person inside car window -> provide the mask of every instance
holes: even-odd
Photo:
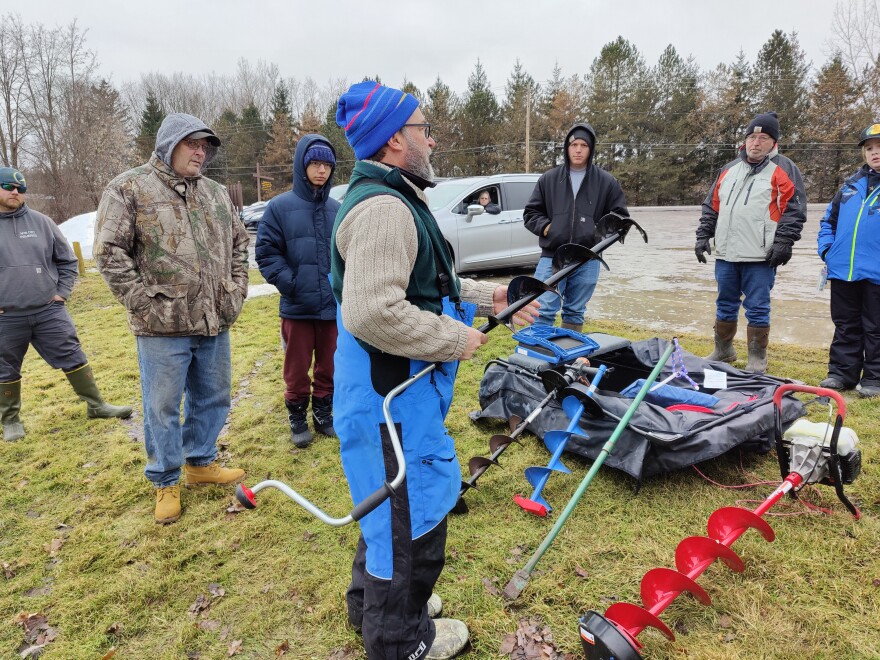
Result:
[[[501,210],[499,205],[492,202],[491,199],[491,195],[489,190],[484,190],[479,194],[478,203],[484,207],[486,213],[495,215],[500,214]]]

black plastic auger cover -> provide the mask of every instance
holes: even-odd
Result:
[[[590,610],[579,620],[579,632],[586,660],[641,660],[642,656],[633,645],[626,635],[598,612]]]

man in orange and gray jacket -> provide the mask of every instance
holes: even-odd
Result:
[[[778,152],[779,124],[775,111],[757,116],[749,123],[744,144],[737,158],[723,168],[702,205],[702,215],[696,234],[695,256],[702,263],[706,263],[705,253],[711,254],[710,238],[714,237],[716,250],[715,272],[718,294],[716,302],[715,349],[706,359],[733,363],[737,358],[733,344],[740,306],[745,307],[748,347],[747,371],[762,373],[766,370],[770,325],[770,292],[774,284],[777,267],[786,264],[791,258],[793,245],[800,237],[806,218],[806,197],[801,172],[793,162]]]

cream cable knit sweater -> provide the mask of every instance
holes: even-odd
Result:
[[[387,353],[428,361],[443,362],[459,359],[467,343],[467,327],[453,318],[421,310],[405,300],[405,293],[417,254],[417,231],[411,213],[403,202],[392,196],[379,195],[365,200],[352,209],[338,228],[336,235],[337,247],[346,264],[343,285],[344,294],[341,309],[343,326],[356,337]],[[462,299],[478,305],[477,315],[486,316],[492,312],[492,296],[497,285],[462,278]],[[424,193],[414,187],[424,201]]]

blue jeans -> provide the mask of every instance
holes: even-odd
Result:
[[[226,420],[231,404],[231,358],[229,332],[225,331],[216,336],[159,337],[136,336],[143,399],[145,442],[148,459],[144,474],[157,488],[173,485],[179,481],[180,469],[184,462],[194,466],[208,465],[215,460],[217,453],[216,440]],[[180,422],[180,405],[184,397],[184,422]]]
[[[716,301],[717,309],[716,316],[719,321],[737,322],[741,304],[745,309],[745,315],[749,325],[767,328],[770,324],[770,293],[775,282],[776,269],[772,267],[766,262],[731,262],[715,259],[715,273],[718,293]]]
[[[562,321],[570,324],[579,325],[584,322],[584,316],[588,302],[592,296],[599,278],[600,264],[597,260],[592,260],[578,268],[567,278],[558,283],[556,287],[561,296],[550,293],[543,294],[538,300],[540,304],[539,317],[535,322],[536,325],[553,325],[561,303],[562,309]],[[552,275],[552,257],[541,257],[536,267],[535,278],[544,281]]]

